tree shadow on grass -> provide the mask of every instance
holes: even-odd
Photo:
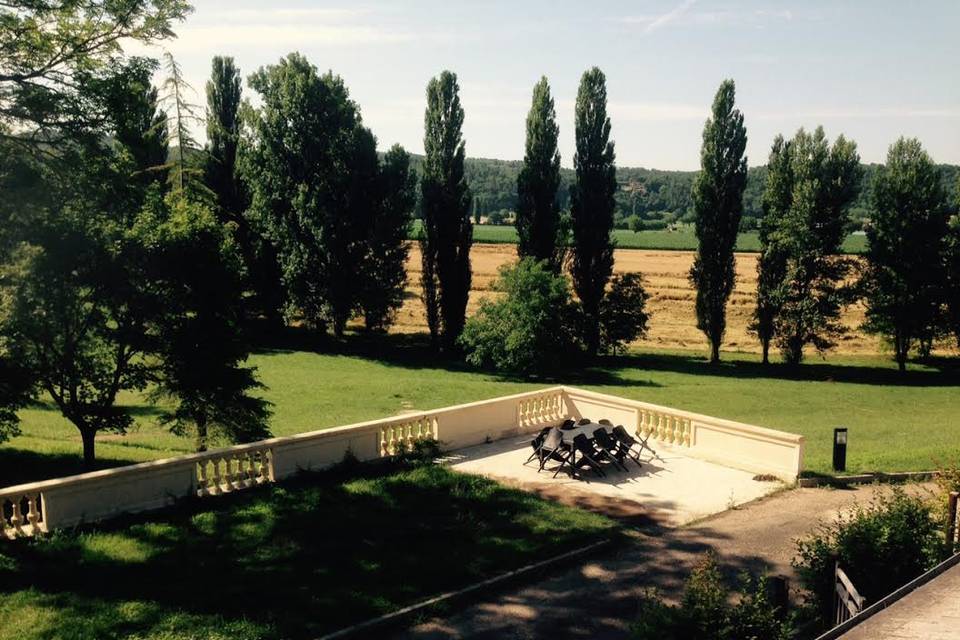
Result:
[[[95,461],[93,470],[84,466],[78,443],[78,450],[76,454],[56,453],[44,453],[7,446],[0,449],[0,487],[74,475],[89,471],[113,468],[134,464],[133,460],[99,458]]]
[[[464,476],[433,465],[395,473],[383,468],[361,471],[364,477],[348,479],[335,474],[311,475],[290,483],[216,498],[188,502],[165,512],[120,520],[77,534],[60,534],[45,542],[15,541],[2,549],[8,560],[0,563],[0,594],[22,591],[57,598],[63,618],[77,619],[73,612],[93,606],[88,636],[113,636],[121,623],[126,631],[148,637],[157,627],[153,613],[140,623],[119,612],[120,603],[132,600],[145,602],[147,611],[161,610],[170,618],[246,620],[256,625],[258,635],[309,638],[558,553],[614,533],[611,523],[595,516],[568,510],[478,477]],[[198,638],[208,629],[192,628]]]

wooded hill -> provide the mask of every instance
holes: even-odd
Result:
[[[619,187],[616,197],[617,207],[615,224],[618,228],[649,229],[662,229],[676,222],[693,222],[691,190],[696,171],[672,171],[627,167],[617,167],[617,176]],[[515,210],[517,200],[516,185],[522,162],[467,157],[465,166],[467,178],[474,197],[475,215],[490,218],[492,222],[499,222],[510,217],[510,213]],[[762,197],[767,171],[766,166],[750,167],[744,198],[745,207],[741,227],[743,231],[754,230],[762,213]],[[863,228],[863,223],[871,217],[871,186],[878,164],[864,164],[863,183],[858,197],[850,211],[851,231]],[[960,180],[960,165],[939,165],[950,202],[956,202],[957,185]],[[562,211],[569,208],[569,186],[574,180],[574,170],[562,167],[559,195]],[[418,168],[423,156],[412,155],[411,164]]]

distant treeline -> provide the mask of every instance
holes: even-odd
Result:
[[[696,171],[671,171],[617,166],[618,189],[616,196],[615,227],[623,229],[662,230],[675,223],[693,223],[693,215],[691,191]],[[504,222],[517,208],[517,177],[523,162],[468,157],[465,164],[466,176],[474,197],[474,213],[497,223]],[[742,231],[756,230],[762,214],[761,201],[766,179],[767,166],[749,168],[744,198],[744,211],[740,227]],[[860,230],[871,217],[872,205],[870,201],[874,176],[879,164],[864,164],[861,190],[850,211],[850,231]],[[944,164],[939,166],[951,202],[955,202],[960,166]],[[569,188],[575,177],[573,169],[561,168],[561,188],[558,194],[561,211],[569,210]],[[423,156],[411,155],[411,164],[418,169]]]

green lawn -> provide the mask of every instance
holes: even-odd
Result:
[[[326,346],[326,353],[299,350],[263,352],[253,357],[275,411],[272,428],[276,435],[285,435],[396,414],[401,410],[434,408],[498,396],[561,382],[628,397],[803,434],[807,437],[806,468],[813,472],[830,472],[832,428],[849,427],[848,471],[924,470],[933,467],[935,458],[960,459],[960,363],[944,360],[938,367],[913,365],[902,378],[887,357],[831,357],[826,362],[813,358],[796,370],[776,364],[764,368],[753,354],[724,354],[725,364],[711,368],[698,353],[686,352],[647,352],[605,361],[599,366],[554,380],[530,381],[508,379],[435,360],[416,338],[393,337],[369,344],[357,338],[339,346]],[[23,411],[23,434],[0,447],[0,486],[78,472],[80,444],[76,430],[48,406]],[[106,436],[97,446],[104,467],[189,452],[191,440],[170,435],[157,426],[150,408],[139,405],[137,427],[126,436]],[[137,397],[126,397],[127,403],[137,403]]]
[[[679,231],[655,230],[636,232],[618,229],[612,232],[617,247],[628,249],[683,250],[696,250],[697,241],[692,228]],[[518,239],[515,228],[511,225],[474,225],[474,242],[481,243],[517,244]],[[738,233],[737,250],[744,252],[758,252],[760,248],[759,238],[756,232]],[[866,238],[862,235],[851,235],[846,238],[843,248],[846,253],[856,254],[863,253],[866,247]],[[416,238],[420,228],[420,220],[415,222],[410,238]]]
[[[0,549],[0,640],[105,640],[125,638],[144,640],[222,640],[315,638],[336,629],[615,534],[617,525],[602,516],[563,506],[485,479],[430,465],[403,470],[367,469],[366,475],[330,473],[302,478],[296,482],[188,504],[170,511],[82,532],[61,533],[45,540],[5,542]]]

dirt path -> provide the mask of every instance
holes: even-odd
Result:
[[[877,487],[862,487],[854,489],[797,489],[770,496],[736,510],[729,511],[681,529],[647,529],[636,534],[635,541],[609,555],[554,574],[540,582],[478,602],[446,618],[432,620],[416,626],[395,637],[407,639],[488,639],[565,638],[617,639],[628,637],[628,625],[636,618],[638,597],[653,587],[666,596],[675,597],[696,560],[708,549],[715,549],[725,570],[734,573],[744,570],[792,576],[790,565],[795,549],[794,540],[815,528],[818,522],[832,518],[855,501],[868,501],[877,493]]]

